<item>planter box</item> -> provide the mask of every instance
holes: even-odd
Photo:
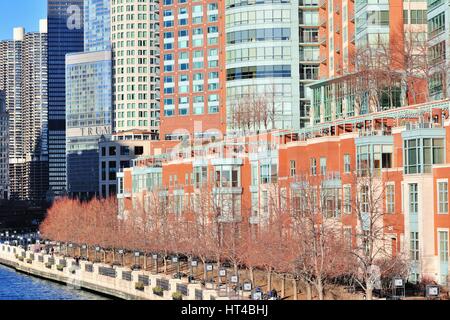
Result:
[[[153,287],[153,294],[158,296],[163,297],[164,291],[160,289],[163,289],[159,287],[155,287],[154,289]]]
[[[64,270],[64,266],[62,265],[58,265],[56,266],[57,270],[62,272]]]
[[[144,283],[140,282],[136,282],[135,285],[135,289],[140,291],[144,291],[145,287]]]

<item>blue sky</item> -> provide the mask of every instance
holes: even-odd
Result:
[[[0,40],[12,39],[12,29],[15,27],[21,26],[25,27],[26,31],[38,31],[39,27],[39,19],[46,18],[47,4],[47,0],[0,0]]]

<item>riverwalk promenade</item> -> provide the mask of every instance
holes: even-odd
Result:
[[[226,300],[226,297],[219,297],[216,290],[204,289],[200,283],[189,283],[185,280],[173,279],[161,274],[157,275],[147,271],[133,271],[128,268],[99,263],[94,263],[87,261],[76,261],[72,258],[65,258],[56,254],[50,255],[42,251],[38,253],[29,251],[22,248],[4,244],[0,244],[0,264],[13,268],[19,272],[72,286],[76,288],[84,289],[125,300],[173,300],[172,296],[176,291],[185,300]],[[158,289],[155,293],[154,287]]]

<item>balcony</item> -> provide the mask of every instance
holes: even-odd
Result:
[[[318,7],[318,3],[311,3],[311,1],[308,1],[306,2],[302,0],[300,0],[299,3],[299,7],[303,9],[317,9]]]
[[[319,37],[317,36],[300,36],[300,40],[299,41],[301,45],[310,44],[314,45],[319,43]]]

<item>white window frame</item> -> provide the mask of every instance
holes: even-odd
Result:
[[[448,214],[449,208],[448,189],[448,179],[439,179],[436,181],[437,199],[437,213],[440,214]],[[447,185],[447,196],[446,211],[441,211],[441,201],[440,195],[441,195],[440,189],[439,187],[440,183],[446,183]],[[444,201],[442,204],[444,205],[445,203]]]

